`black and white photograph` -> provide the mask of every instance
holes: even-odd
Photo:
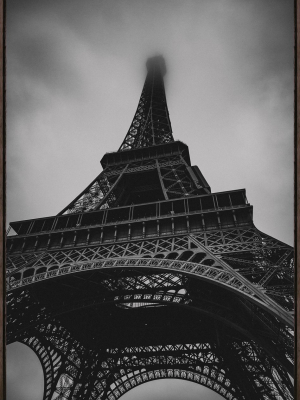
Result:
[[[12,400],[294,400],[294,32],[294,1],[288,0],[8,0],[6,7],[6,398]]]

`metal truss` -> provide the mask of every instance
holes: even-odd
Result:
[[[149,279],[149,275],[136,278],[120,278],[116,281],[104,280],[102,285],[113,291],[120,289],[128,291],[120,296],[108,294],[104,299],[97,298],[97,302],[113,301],[126,307],[143,306],[173,302],[179,304],[190,304],[191,299],[174,292],[161,292],[161,289],[180,284],[179,288],[184,288],[182,276],[191,276],[226,287],[239,293],[242,297],[251,301],[245,304],[250,316],[258,316],[268,329],[273,325],[272,332],[267,334],[283,344],[291,359],[293,355],[293,339],[288,329],[282,326],[279,331],[280,322],[293,326],[293,320],[286,307],[282,308],[267,295],[261,286],[250,282],[248,273],[243,276],[241,268],[237,271],[198,242],[194,236],[180,238],[171,238],[159,241],[153,249],[153,243],[133,244],[128,243],[122,248],[102,246],[97,248],[84,249],[84,251],[74,250],[66,252],[46,253],[45,258],[41,257],[30,269],[24,269],[21,279],[17,280],[12,279],[9,283],[8,291],[55,278],[56,279],[71,274],[78,274],[93,270],[122,269],[129,269],[154,270],[156,274]],[[243,267],[243,260],[247,267],[246,272],[249,272],[249,265],[256,269],[266,262],[271,263],[262,259],[261,253],[256,246],[256,252],[250,254],[257,261],[251,262],[249,258],[249,252],[245,252],[244,257],[238,252],[238,258],[228,257],[238,262],[239,267]],[[95,299],[89,298],[81,301],[79,305],[72,304],[64,309],[60,309],[59,315],[77,307],[88,307],[95,304]],[[139,258],[146,253],[145,254],[160,258]],[[125,250],[132,258],[123,259]],[[26,272],[34,271],[33,275],[26,277]],[[186,258],[196,262],[181,261],[182,258]],[[276,317],[274,321],[270,316],[270,312]],[[146,290],[145,294],[140,292],[141,288]],[[152,288],[152,292],[146,291],[148,287]],[[117,257],[109,260],[109,256]],[[286,254],[282,259],[287,260]],[[262,252],[266,253],[265,246]],[[181,278],[175,275],[179,273]]]
[[[283,367],[292,374],[293,351],[292,318],[288,312],[286,286],[272,284],[268,290],[279,293],[284,301],[282,308],[265,289],[274,278],[285,282],[285,275],[292,276],[292,253],[290,248],[254,229],[249,229],[244,231],[218,232],[209,233],[205,236],[194,235],[99,246],[53,252],[47,252],[26,258],[28,267],[18,268],[21,262],[17,257],[12,259],[16,268],[11,271],[12,278],[8,282],[9,309],[8,323],[13,333],[9,340],[20,340],[28,344],[28,334],[38,326],[75,310],[88,308],[107,303],[113,303],[122,308],[176,306],[189,307],[214,316],[217,320],[230,322],[230,326],[244,334],[247,332],[248,342],[255,340],[278,360],[276,365],[273,357],[268,372],[264,366],[257,370],[257,378],[253,380],[255,387],[248,390],[259,399],[292,399],[292,389]],[[115,374],[109,389],[103,382],[105,374],[100,373],[102,383],[96,383],[93,389],[86,389],[90,399],[116,399],[133,387],[149,380],[173,376],[194,381],[211,388],[228,399],[245,399],[245,388],[231,390],[219,381],[225,373],[217,374],[215,369],[200,368],[198,361],[196,371],[180,363],[162,364],[157,368],[145,366],[132,373],[125,369],[120,381]],[[94,270],[108,271],[114,269],[125,271],[138,271],[134,276],[119,276],[113,279],[108,276],[100,284],[110,292],[100,297],[86,297],[76,302],[72,301],[50,312],[33,301],[26,290],[21,292],[21,305],[28,309],[21,318],[16,298],[21,288],[29,288],[33,284],[42,284],[50,279],[56,279],[75,274],[79,275]],[[232,312],[206,304],[203,308],[197,299],[188,289],[189,276],[224,287],[238,294],[241,307],[240,316],[244,315],[246,320],[234,321]],[[81,397],[84,385],[78,382],[76,373],[71,374],[69,365],[67,361],[59,365],[62,370],[68,368],[59,374],[47,362],[44,368],[45,382],[51,382],[51,389],[45,390],[44,399],[48,400],[47,393],[58,399],[77,398]],[[245,372],[253,377],[255,369],[250,360]],[[47,353],[44,347],[40,345],[34,349],[44,355],[43,364]],[[58,353],[54,351],[51,355],[55,366]],[[220,252],[221,242],[228,252]],[[34,271],[33,275],[26,277],[29,270]],[[250,320],[254,321],[254,328],[248,324]],[[95,360],[102,357],[94,355]],[[15,279],[17,273],[21,279]],[[279,344],[281,351],[276,350]],[[35,343],[39,343],[37,335]]]
[[[53,321],[74,309],[90,307],[105,301],[132,306],[133,302],[145,306],[145,304],[166,304],[174,303],[178,306],[196,306],[194,299],[178,293],[179,288],[186,287],[186,281],[175,276],[176,269],[172,267],[172,274],[167,273],[151,275],[152,279],[144,275],[132,278],[104,279],[103,284],[113,292],[110,296],[95,299],[81,300],[65,306],[50,314],[31,299],[27,292],[9,291],[9,297],[15,305],[8,302],[9,312],[13,320],[7,322],[15,333],[11,340],[20,340],[34,349],[41,361],[44,369],[46,390],[43,399],[78,399],[83,397],[89,399],[116,399],[132,388],[149,380],[172,377],[190,380],[205,385],[228,399],[292,399],[291,384],[287,375],[279,364],[264,355],[260,358],[253,355],[253,344],[248,341],[235,342],[230,346],[238,353],[239,363],[243,365],[245,377],[241,380],[241,371],[237,372],[240,388],[232,377],[232,370],[229,366],[233,356],[233,349],[221,365],[215,361],[220,360],[220,353],[217,358],[210,352],[207,356],[198,349],[212,346],[203,344],[187,344],[163,346],[150,346],[122,351],[122,358],[118,349],[105,349],[104,353],[91,355],[67,334],[64,328],[53,327]],[[273,318],[258,305],[248,301],[251,318],[245,316],[248,321],[260,312],[259,316],[268,327],[273,326],[276,343],[280,342],[281,335],[277,332],[280,325],[279,321]],[[157,262],[161,269],[165,267],[167,260],[159,259],[128,259],[126,270],[142,262],[143,267],[149,267],[149,262]],[[207,280],[226,275],[221,269],[206,266],[203,273],[209,274]],[[196,272],[194,264],[176,261],[177,265],[183,266],[185,271]],[[245,389],[242,385],[250,379],[246,377],[250,372],[254,387]],[[23,327],[18,302],[21,294],[21,303],[24,308]],[[282,346],[287,343],[287,333],[281,323],[284,335]],[[106,352],[118,355],[117,363],[115,358],[107,357]],[[110,269],[118,260],[107,260]],[[230,315],[224,314],[224,310],[219,310],[221,315],[228,320]],[[128,292],[118,294],[120,286]],[[245,357],[245,345],[251,354]],[[162,355],[156,356],[156,352],[163,352],[168,356]],[[20,324],[19,329],[14,328],[15,323]],[[215,316],[218,309],[212,309]],[[222,349],[229,347],[221,344]],[[188,352],[193,354],[191,360]],[[87,367],[89,372],[84,376]],[[148,289],[152,286],[152,294]],[[210,309],[205,305],[206,312]],[[258,326],[256,322],[255,327],[257,332]],[[80,367],[84,362],[86,367]],[[170,265],[175,262],[169,260]],[[218,274],[212,275],[212,271]],[[291,343],[291,335],[288,335]]]
[[[36,352],[45,368],[47,384],[43,400],[54,399],[77,399],[81,398],[92,399],[116,399],[135,386],[154,379],[167,378],[172,377],[195,381],[214,390],[228,399],[236,399],[236,394],[238,390],[228,377],[224,363],[216,354],[216,349],[208,343],[198,344],[175,345],[108,349],[99,353],[84,351],[76,341],[62,328],[54,324],[37,326],[36,331],[39,337],[43,334],[43,340],[33,336],[21,340]],[[89,366],[87,373],[83,370]]]
[[[191,274],[197,277],[205,280],[212,281],[229,288],[249,297],[254,301],[259,301],[257,298],[269,308],[278,318],[282,319],[287,323],[293,326],[293,321],[291,317],[273,301],[266,296],[261,290],[253,285],[239,274],[232,269],[222,270],[220,264],[215,267],[211,267],[201,264],[191,263],[182,261],[155,259],[121,259],[109,259],[98,261],[82,261],[82,262],[65,266],[65,263],[59,268],[47,272],[37,273],[27,278],[13,281],[8,285],[7,290],[11,290],[32,284],[47,279],[49,279],[68,274],[81,272],[92,269],[121,268],[127,267],[132,268],[148,268],[162,270],[169,270],[179,272],[185,274]]]
[[[164,143],[168,143],[174,140],[172,135],[172,131],[166,100],[161,68],[158,65],[163,61],[159,56],[155,59],[152,59],[154,65],[148,69],[148,72],[139,103],[131,125],[127,134],[119,150],[120,151],[155,145]]]
[[[124,241],[116,243],[101,244],[101,246],[94,246],[90,244],[79,247],[68,249],[61,249],[52,251],[31,253],[14,254],[8,255],[7,262],[7,266],[8,272],[24,269],[38,259],[43,263],[48,259],[54,259],[55,262],[65,255],[73,260],[78,255],[85,257],[90,257],[97,253],[97,257],[111,257],[152,256],[157,253],[162,253],[192,249],[198,246],[196,243],[192,245],[191,237],[194,237],[200,245],[204,246],[213,254],[219,256],[226,256],[226,259],[242,263],[243,267],[247,265],[249,269],[243,268],[246,273],[252,271],[251,266],[254,262],[255,266],[261,266],[263,270],[261,273],[266,271],[261,259],[268,256],[264,250],[265,246],[269,251],[273,251],[275,255],[280,251],[287,252],[287,250],[292,258],[292,251],[290,247],[275,239],[271,238],[263,243],[262,238],[263,233],[252,227],[247,229],[234,229],[202,232],[190,235],[178,235],[131,241]],[[249,251],[252,255],[251,259],[239,255],[244,254]],[[294,266],[290,260],[290,267]]]
[[[198,193],[199,185],[196,186],[189,175],[184,161],[182,159],[182,163],[173,164],[158,166],[162,184],[166,199],[176,198],[184,196],[196,194]]]
[[[238,271],[250,281],[270,291],[270,295],[276,295],[284,298],[284,307],[290,307],[289,302],[290,295],[293,285],[293,253],[290,247],[262,233],[254,228],[244,230],[240,229],[223,230],[190,235],[169,237],[156,239],[91,246],[67,250],[50,251],[42,253],[25,254],[8,256],[7,265],[9,275],[23,270],[23,272],[30,267],[35,268],[45,267],[49,268],[70,263],[120,257],[156,257],[157,253],[164,257],[169,257],[168,253],[173,253],[174,258],[180,258],[182,252],[186,250],[194,251],[200,247],[205,253],[210,252],[213,256],[221,257],[231,266]],[[25,255],[26,260],[31,260],[30,264],[22,264]],[[214,265],[216,261],[209,261],[210,265]],[[190,254],[190,260],[192,260],[194,254]],[[15,279],[21,277],[16,275]]]
[[[114,207],[121,205],[119,201],[119,195],[122,188],[120,187],[121,180],[124,175],[138,172],[151,171],[156,170],[159,176],[162,191],[166,200],[179,197],[198,194],[202,187],[189,170],[189,168],[182,156],[173,156],[169,157],[162,157],[155,160],[145,160],[138,162],[134,162],[112,168],[108,167],[78,196],[65,208],[58,215],[92,211],[99,209]]]
[[[145,382],[157,379],[170,378],[178,378],[192,381],[205,386],[220,394],[227,399],[263,399],[292,400],[292,385],[288,374],[260,348],[251,341],[230,338],[223,334],[221,339],[217,342],[213,340],[200,343],[192,343],[142,346],[100,349],[100,351],[86,350],[56,319],[50,322],[38,323],[33,327],[29,327],[19,335],[18,339],[33,349],[38,356],[43,366],[45,382],[44,400],[55,399],[117,399],[131,389]],[[247,378],[251,374],[252,379]]]
[[[63,210],[59,214],[67,214],[91,211],[100,208],[102,205],[102,208],[108,208],[110,204],[114,204],[115,198],[112,193],[110,193],[115,184],[118,179],[118,173],[120,177],[125,169],[122,169],[120,174],[119,170],[116,170],[116,174],[112,175],[113,174],[107,175],[104,171],[99,175],[89,184],[87,188],[82,192]]]
[[[158,57],[152,60],[145,82],[136,112],[128,132],[119,150],[120,151],[135,149],[167,143],[174,142],[170,120],[167,105],[161,68],[159,64],[163,63],[162,58]],[[147,166],[142,162],[137,165],[114,166],[106,169],[78,196],[59,214],[68,213],[85,212],[97,209],[101,207],[106,208],[111,206],[116,203],[118,197],[113,193],[113,189],[120,180],[125,170],[129,173],[151,169],[151,165]],[[172,162],[168,160],[160,166],[155,166],[161,174],[161,168],[165,168],[162,173],[163,176],[162,185],[165,183],[170,194],[170,198],[187,193],[193,194],[196,191],[191,189],[191,177],[186,177],[186,169],[175,165],[184,161],[178,159]],[[177,181],[181,178],[182,182],[178,187]],[[170,170],[167,169],[172,166]]]
[[[291,247],[259,231],[252,222],[252,207],[247,201],[244,189],[213,194],[197,166],[192,168],[187,145],[173,139],[163,81],[165,66],[161,56],[147,61],[148,72],[136,113],[128,132],[118,152],[105,154],[101,161],[103,171],[67,206],[56,217],[15,222],[16,235],[8,238],[7,275],[7,343],[19,341],[32,348],[41,361],[45,380],[43,400],[115,400],[136,386],[155,379],[176,378],[192,381],[208,387],[228,400],[293,400],[292,376],[294,367],[293,304],[294,261]]]

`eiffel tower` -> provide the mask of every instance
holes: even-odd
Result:
[[[156,379],[177,378],[195,382],[209,388],[228,400],[293,400],[293,248],[259,231],[254,225],[252,216],[253,206],[247,201],[245,189],[213,193],[198,167],[191,165],[188,146],[182,142],[174,140],[166,101],[163,79],[166,69],[163,57],[148,58],[146,79],[133,121],[118,151],[105,154],[100,162],[104,170],[67,206],[57,216],[14,222],[10,224],[13,234],[7,236],[7,343],[18,341],[30,347],[38,356],[44,372],[44,400],[106,399],[115,400],[136,386]]]

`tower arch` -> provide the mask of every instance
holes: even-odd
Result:
[[[239,400],[235,395],[235,391],[233,387],[230,387],[230,381],[225,379],[223,373],[219,373],[217,379],[215,376],[211,377],[210,374],[216,375],[207,367],[203,373],[197,371],[197,372],[176,368],[163,370],[163,369],[144,371],[128,377],[121,383],[117,383],[111,394],[108,398],[112,400],[118,399],[135,388],[146,383],[164,379],[177,379],[196,383],[209,389],[220,395],[223,398],[233,400]]]

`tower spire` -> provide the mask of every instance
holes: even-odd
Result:
[[[167,143],[174,141],[172,131],[166,99],[163,78],[166,72],[165,62],[162,56],[156,56],[148,59],[146,63],[147,71],[147,75],[137,109],[130,127],[119,149],[121,151]]]

